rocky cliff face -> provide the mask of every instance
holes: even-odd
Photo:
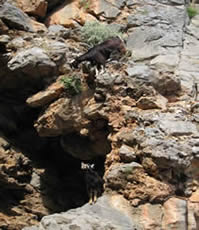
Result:
[[[154,230],[195,230],[199,229],[199,158],[198,101],[197,94],[199,63],[199,36],[198,32],[199,16],[197,15],[190,20],[187,14],[187,2],[180,0],[146,0],[132,1],[128,0],[72,1],[33,1],[17,0],[15,1],[0,1],[0,154],[0,195],[0,228],[10,230],[91,229]],[[119,61],[112,61],[107,64],[105,73],[97,75],[84,64],[77,70],[71,69],[70,64],[73,58],[86,50],[79,38],[79,27],[87,20],[104,21],[125,31],[127,49],[133,54],[129,57],[125,57]],[[104,193],[94,205],[87,205],[88,197],[81,167],[81,161],[95,163],[96,169],[105,180]],[[76,75],[81,80],[82,90],[74,95],[69,93],[62,83],[63,77]]]

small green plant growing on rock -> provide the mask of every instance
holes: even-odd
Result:
[[[187,7],[187,11],[189,18],[192,18],[198,14],[198,10],[193,6],[191,5]]]
[[[104,41],[105,40],[111,37],[117,36],[122,37],[122,33],[118,31],[118,29],[111,28],[106,24],[94,21],[95,22],[86,22],[82,28],[81,31],[81,36],[84,41],[88,44],[92,46],[93,46]]]
[[[60,80],[64,86],[65,90],[68,91],[69,94],[73,96],[81,93],[82,89],[82,85],[81,80],[78,76],[74,75],[72,76],[63,76]]]

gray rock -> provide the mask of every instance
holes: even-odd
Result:
[[[27,31],[33,32],[33,29],[31,24],[30,19],[22,10],[6,2],[1,6],[0,7],[0,19],[2,19],[9,28],[17,29]]]
[[[130,34],[127,40],[127,48],[130,50],[132,50],[132,57],[134,61],[141,61],[147,59],[152,58],[161,54],[162,52],[163,54],[165,50],[164,48],[157,45],[150,46],[145,43],[145,42],[150,34],[157,34],[157,32],[153,29],[149,27],[147,28],[136,28],[133,33]]]
[[[194,146],[192,149],[192,151],[193,155],[197,158],[199,158],[199,146]]]
[[[180,171],[181,168],[185,168],[189,166],[191,161],[192,157],[191,147],[190,147],[189,143],[182,143],[184,142],[179,143],[178,141],[170,139],[168,140],[158,140],[154,138],[150,138],[145,142],[143,144],[143,153],[147,153],[151,152],[151,155],[157,163],[159,168],[176,168]],[[150,148],[146,147],[150,145]]]
[[[116,164],[111,168],[106,177],[106,181],[107,180],[109,184],[111,180],[113,182],[111,183],[116,183],[127,175],[134,172],[132,171],[138,168],[141,169],[142,169],[142,165],[136,162],[130,162],[132,163],[120,164]]]
[[[139,81],[139,80],[146,83],[146,82],[150,82],[154,75],[155,74],[154,71],[151,70],[147,65],[143,64],[138,64],[131,67],[127,67],[126,71],[129,77],[126,79],[129,80],[132,78],[133,78]]]
[[[12,58],[8,63],[8,68],[12,71],[20,71],[22,74],[30,76],[35,78],[52,75],[55,73],[56,69],[56,64],[53,62],[51,60],[42,48],[34,47],[18,52],[15,57]]]
[[[174,95],[178,94],[181,90],[181,83],[180,78],[175,76],[172,74],[168,72],[162,72],[161,74],[157,75],[153,78],[151,80],[151,84],[161,95],[168,96]]]
[[[124,144],[120,147],[119,152],[120,159],[123,161],[121,162],[129,163],[135,160],[136,158],[135,150],[131,147]]]
[[[167,52],[166,48],[170,49],[172,47],[182,47],[183,39],[183,30],[186,19],[185,9],[180,7],[175,7],[168,5],[159,4],[156,2],[152,1],[150,2],[154,2],[150,5],[146,3],[139,7],[138,8],[136,13],[127,17],[128,27],[136,27],[129,36],[127,41],[127,45],[128,49],[132,50],[132,56],[134,61],[149,59],[157,56],[161,54],[165,54]]]
[[[65,39],[69,37],[70,35],[70,29],[68,29],[61,25],[50,25],[48,28],[48,35],[52,37],[61,37]]]
[[[199,19],[197,16],[197,20],[192,20],[190,24],[187,28],[187,30],[184,37],[184,44],[183,49],[181,53],[181,57],[179,63],[179,64],[175,72],[175,73],[177,77],[178,75],[181,80],[182,86],[185,87],[188,93],[191,94],[193,82],[199,82],[199,74],[198,76],[199,68],[198,60],[199,50],[199,44],[198,37],[199,39],[198,29],[199,23]]]
[[[185,135],[198,134],[198,132],[196,126],[196,125],[189,121],[172,120],[168,120],[163,118],[159,121],[159,125],[160,129],[164,131],[167,135],[180,136]]]
[[[101,230],[141,230],[140,228],[136,228],[132,220],[125,211],[121,211],[115,207],[111,200],[108,196],[104,196],[99,198],[95,205],[85,205],[80,208],[74,209],[64,213],[59,214],[55,214],[43,217],[38,227],[27,227],[22,230],[59,230],[63,229],[68,230],[94,230],[92,229]],[[121,202],[120,199],[116,202]]]
[[[21,48],[24,48],[25,46],[26,41],[21,37],[17,37],[15,38],[9,42],[9,43],[7,47],[14,50],[17,50]]]
[[[110,74],[108,73],[103,73],[105,74],[100,74],[96,76],[96,80],[95,81],[97,85],[97,87],[106,87],[104,88],[108,87],[110,88],[114,83],[115,79],[116,81],[117,75]]]
[[[34,226],[30,227],[26,227],[22,229],[24,230],[38,230],[38,227]]]
[[[151,60],[150,64],[153,66],[155,66],[158,70],[165,71],[174,71],[179,62],[179,55],[177,54],[167,54],[165,55],[160,55],[155,58]]]
[[[9,42],[11,38],[7,35],[0,35],[0,45],[4,45],[8,43]]]
[[[95,14],[99,15],[103,13],[103,16],[108,19],[112,19],[117,17],[119,15],[120,11],[119,9],[109,2],[105,0],[100,0],[99,2],[99,6],[98,10],[95,11]]]
[[[55,62],[58,65],[60,65],[62,61],[66,61],[65,58],[65,56],[68,50],[68,48],[64,42],[60,42],[55,40],[46,40],[41,44],[43,49],[47,53],[51,60]]]

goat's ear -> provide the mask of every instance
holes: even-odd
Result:
[[[95,165],[93,164],[91,164],[90,167],[92,169],[94,169]]]

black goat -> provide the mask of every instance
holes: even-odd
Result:
[[[74,68],[78,68],[78,66],[81,62],[85,61],[89,61],[93,67],[94,66],[96,65],[98,70],[102,67],[101,66],[105,67],[106,60],[109,59],[111,54],[115,51],[119,52],[122,54],[126,53],[126,50],[123,41],[118,37],[113,37],[95,46],[90,49],[84,54],[76,58],[71,64],[72,67]]]
[[[82,161],[81,168],[84,173],[84,177],[86,185],[87,193],[89,197],[89,204],[92,204],[96,202],[97,198],[103,191],[103,185],[104,181],[103,180],[94,169],[94,164],[90,165],[92,164],[83,163]]]

